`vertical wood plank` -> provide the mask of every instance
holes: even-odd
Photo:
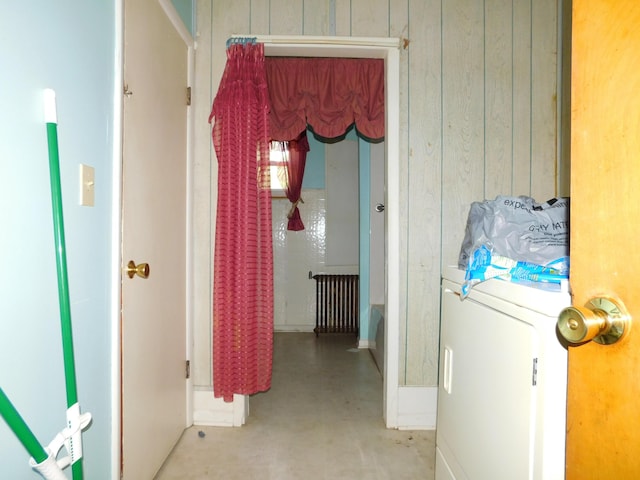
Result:
[[[400,2],[391,0],[389,1],[388,16],[389,31],[388,35],[392,37],[407,38],[409,34],[409,10],[411,7],[410,2]]]
[[[442,237],[443,261],[447,264],[457,264],[458,256],[470,203],[484,198],[484,82],[483,18],[484,14],[482,3],[471,0],[461,0],[457,2],[443,2],[443,70],[442,74],[443,90],[443,160]]]
[[[270,34],[275,35],[299,35],[303,34],[303,0],[270,0]]]
[[[329,28],[329,0],[322,1],[314,0],[303,0],[303,22],[304,20],[303,31],[304,35],[323,36],[330,35]]]
[[[334,0],[335,6],[335,14],[336,32],[335,32],[337,36],[351,36],[351,0]]]
[[[226,42],[229,37],[235,34],[247,34],[250,29],[250,0],[217,0],[213,2],[212,22],[211,29],[212,33],[211,50],[212,86],[212,98],[214,98],[218,88],[226,63]]]
[[[270,0],[251,0],[250,9],[250,35],[264,35],[270,33],[270,21],[269,8]]]
[[[380,36],[384,37],[389,35],[389,0],[351,0],[351,36]]]
[[[407,316],[408,322],[406,336],[407,352],[406,385],[437,385],[439,324],[440,258],[441,205],[442,145],[442,107],[441,96],[442,88],[441,1],[429,0],[424,2],[412,2],[408,13],[410,45],[407,49],[410,91],[409,106],[408,222],[407,229],[408,301]]]
[[[401,271],[408,271],[409,231],[409,224],[410,220],[409,213],[410,206],[409,171],[409,100],[410,92],[409,69],[410,50],[403,47],[400,51],[400,73],[399,112],[400,134],[399,143],[400,147],[399,164],[400,191],[403,196],[398,199],[400,216],[400,243],[402,247],[400,256],[400,265]],[[409,347],[404,339],[407,337],[408,321],[411,305],[409,294],[400,298],[399,334],[400,342],[399,354],[400,358],[399,367],[401,372],[405,372],[407,368],[405,364],[408,357],[407,351]],[[389,16],[389,23],[393,36],[408,37],[408,32],[409,15],[407,2],[392,1]],[[408,291],[410,283],[409,275],[400,275],[400,291]],[[399,378],[400,383],[405,383],[405,375],[401,374]]]
[[[512,21],[512,6],[502,0],[485,0],[485,119],[485,198],[493,198],[500,194],[510,194],[512,190],[512,115],[513,93],[512,86],[513,62]]]
[[[513,173],[513,181],[512,194],[517,195],[531,195],[531,94],[532,82],[531,59],[531,0],[513,0],[513,54],[514,58],[513,71]]]
[[[572,2],[564,0],[560,0],[559,22],[561,23],[561,37],[559,41],[562,47],[560,51],[561,57],[558,68],[561,68],[561,83],[558,87],[559,92],[559,100],[561,104],[559,128],[560,153],[558,175],[558,196],[570,196],[570,190],[571,168],[570,164],[571,146],[570,134],[571,130],[571,44],[572,32],[571,28],[572,22]]]
[[[556,0],[536,0],[532,5],[532,24],[533,28],[532,57],[532,168],[531,176],[532,196],[539,201],[543,201],[556,195],[556,178],[558,169],[556,148],[557,142],[557,64],[558,60],[557,49],[557,5]]]

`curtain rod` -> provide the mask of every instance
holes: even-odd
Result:
[[[402,39],[393,37],[361,37],[339,36],[301,36],[279,35],[261,35],[263,36],[237,35],[231,35],[230,40],[236,38],[251,38],[260,43],[278,45],[288,44],[295,45],[322,45],[343,46],[347,47],[354,46],[378,48],[382,47],[389,48],[400,48]]]
[[[256,37],[247,37],[233,36],[229,38],[228,38],[226,42],[226,44],[227,50],[231,45],[238,44],[244,45],[247,44],[253,44],[257,42],[257,41]]]

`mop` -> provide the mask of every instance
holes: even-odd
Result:
[[[60,308],[67,405],[66,419],[68,425],[54,437],[47,447],[42,447],[4,392],[0,388],[0,413],[32,457],[29,462],[32,468],[42,475],[47,480],[67,480],[63,469],[71,465],[73,480],[83,480],[82,457],[82,431],[92,422],[90,413],[81,414],[77,396],[70,310],[64,231],[57,133],[57,117],[54,90],[46,89],[44,93],[45,119],[47,132],[55,244],[59,300]],[[69,455],[57,460],[59,452],[64,445]]]
[[[72,336],[69,293],[66,258],[61,186],[58,148],[57,119],[55,92],[47,88],[44,93],[44,106],[48,145],[51,188],[58,287],[60,310],[67,403],[67,427],[60,435],[66,437],[65,444],[69,454],[72,470],[73,480],[82,480],[83,476],[82,463],[82,429],[86,428],[90,422],[92,416],[88,413],[81,415],[77,395],[74,355]]]

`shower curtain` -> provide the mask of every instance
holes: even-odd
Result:
[[[227,48],[227,62],[219,88],[213,104],[209,122],[213,121],[212,138],[218,162],[218,195],[214,259],[213,306],[213,374],[214,396],[230,403],[234,394],[247,395],[270,389],[273,345],[273,264],[268,119],[270,104],[264,65],[264,44],[236,40]]]

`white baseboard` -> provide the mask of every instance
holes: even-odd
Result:
[[[375,340],[371,340],[359,339],[358,344],[358,348],[365,349],[374,349],[376,348],[376,344]]]
[[[299,325],[274,325],[274,332],[284,332],[288,333],[295,332],[305,332],[305,333],[309,332],[313,333],[315,325],[306,325],[303,324]]]
[[[207,389],[197,388],[193,393],[193,421],[194,425],[209,426],[217,426],[240,427],[245,423],[248,416],[249,402],[248,397],[243,395],[234,395],[233,402],[226,403],[220,398],[214,398],[213,389]]]
[[[245,423],[249,412],[249,400],[247,396],[239,395],[234,395],[234,401],[229,403],[214,397],[211,389],[198,388],[193,393],[193,425],[239,427]],[[401,386],[398,390],[398,407],[397,428],[401,430],[432,430],[436,429],[437,405],[437,386],[429,387],[405,387]]]
[[[437,402],[438,386],[425,387],[415,386],[400,386],[398,392],[398,429],[403,430],[435,430],[436,426],[437,410]]]

